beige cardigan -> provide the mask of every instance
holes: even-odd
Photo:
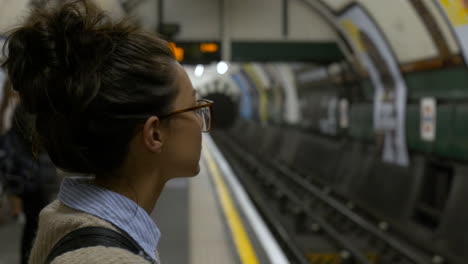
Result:
[[[70,208],[59,201],[55,200],[41,211],[39,218],[39,223],[38,232],[32,250],[30,257],[29,264],[44,264],[49,253],[52,248],[63,236],[76,229],[91,226],[99,226],[104,227],[121,232],[117,227],[106,221],[90,214]],[[99,264],[108,264],[112,263],[117,264],[146,264],[150,263],[140,256],[136,255],[131,252],[124,249],[99,246],[78,249],[66,253],[54,259],[51,264]]]

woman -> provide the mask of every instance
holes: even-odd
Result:
[[[14,89],[19,93],[21,102],[27,111],[35,115],[35,141],[45,148],[55,165],[65,171],[92,176],[64,178],[57,200],[48,205],[40,214],[38,233],[30,257],[30,264],[43,264],[51,250],[60,239],[72,231],[87,226],[103,227],[127,234],[140,246],[153,262],[158,261],[156,248],[161,233],[149,216],[166,182],[172,178],[194,176],[199,172],[199,162],[201,147],[201,132],[210,130],[211,102],[205,100],[197,101],[194,90],[183,68],[175,60],[166,42],[145,32],[125,21],[112,22],[108,16],[86,1],[75,1],[54,9],[34,11],[23,26],[12,32],[7,42],[8,58],[4,64]],[[56,257],[51,263],[149,263],[143,257],[121,248],[94,246],[70,251]]]

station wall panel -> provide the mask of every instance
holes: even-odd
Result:
[[[432,151],[433,147],[431,143],[423,141],[421,138],[420,131],[421,124],[420,123],[420,108],[419,104],[413,104],[411,105],[407,105],[406,126],[407,144],[409,149],[416,150],[424,152],[428,152]]]
[[[361,82],[361,87],[363,90],[364,99],[369,101],[373,101],[374,97],[374,87],[370,79],[368,79]]]
[[[405,80],[408,88],[408,97],[411,99],[418,99],[422,97],[435,97],[438,99],[458,99],[468,98],[468,69],[463,67],[458,67],[456,68],[447,68],[438,70],[412,73],[404,75]]]
[[[453,125],[451,131],[451,153],[453,157],[463,160],[468,160],[468,105],[464,104],[457,104],[454,110]]]
[[[468,125],[465,124],[468,117],[468,107],[463,105],[445,104],[437,106],[436,117],[436,136],[434,141],[424,141],[421,137],[421,117],[419,104],[413,104],[407,106],[407,120],[406,124],[407,134],[407,144],[410,149],[415,150],[442,157],[463,160],[468,160]]]
[[[336,43],[328,42],[265,42],[237,41],[233,41],[231,46],[232,50],[232,61],[237,62],[249,62],[253,61],[260,62],[285,62],[310,61],[323,63],[344,59],[343,55]]]
[[[369,102],[365,104],[357,104],[351,105],[350,110],[350,123],[349,134],[354,138],[364,141],[371,141],[374,139],[373,120],[373,106]]]
[[[213,41],[221,39],[220,30],[220,26],[221,22],[220,17],[220,1],[214,0],[203,0],[191,1],[189,2],[185,0],[172,0],[164,2],[164,21],[167,23],[176,23],[180,25],[180,32],[175,36],[178,41],[204,40],[205,41],[213,40]]]
[[[275,40],[282,37],[282,22],[280,18],[282,17],[282,0],[261,0],[257,1],[243,0],[238,0],[236,1],[228,1],[229,7],[231,37],[235,40]]]
[[[454,105],[450,104],[446,105],[437,105],[437,121],[436,136],[435,147],[434,152],[443,156],[449,157],[453,157],[454,152],[453,145],[454,141],[453,140],[452,135],[454,124]]]

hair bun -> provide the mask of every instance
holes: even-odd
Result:
[[[8,57],[4,64],[7,70],[14,89],[18,91],[27,110],[34,113],[58,113],[66,115],[84,111],[89,104],[96,96],[99,91],[101,81],[96,73],[108,53],[112,52],[113,48],[109,31],[101,31],[100,27],[111,25],[110,18],[97,8],[83,0],[68,3],[53,9],[35,9],[24,25],[12,32],[7,41]]]
[[[127,115],[137,115],[150,113],[163,114],[170,111],[179,89],[176,80],[178,73],[176,62],[167,42],[152,34],[146,33],[139,27],[124,20],[114,21],[93,5],[83,0],[71,2],[66,0],[66,4],[53,9],[35,9],[23,26],[12,32],[7,41],[8,57],[3,65],[8,73],[14,89],[18,91],[25,110],[34,114],[35,142],[47,151],[55,165],[63,170],[79,173],[90,173],[102,175],[115,170],[123,163],[129,151],[129,144],[142,120],[132,118],[126,119],[121,117]]]

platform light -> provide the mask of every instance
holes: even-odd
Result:
[[[229,67],[227,63],[223,61],[220,61],[217,65],[217,72],[220,74],[224,74],[228,71]]]
[[[201,77],[203,75],[204,71],[204,66],[200,64],[198,64],[195,69],[194,72],[195,76],[197,77]]]

